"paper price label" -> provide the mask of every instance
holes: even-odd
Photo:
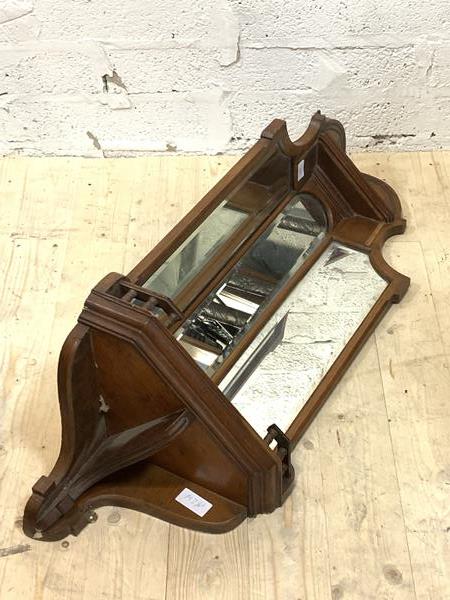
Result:
[[[187,488],[185,488],[176,496],[175,500],[199,516],[202,517],[211,509],[213,505],[208,501],[197,494],[193,491]]]

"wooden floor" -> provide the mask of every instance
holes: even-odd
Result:
[[[90,288],[108,271],[127,272],[235,160],[231,157],[153,157],[141,159],[43,159],[7,158],[0,161],[1,324],[0,485],[0,599],[173,600],[231,600],[450,599],[450,153],[374,154],[354,156],[361,169],[387,180],[400,194],[408,222],[407,234],[387,243],[384,256],[396,269],[411,276],[412,285],[403,302],[390,311],[295,451],[296,488],[284,506],[275,513],[250,520],[228,535],[215,536],[193,533],[124,509],[100,508],[98,521],[79,536],[56,544],[28,540],[21,531],[21,515],[35,478],[50,470],[58,453],[60,429],[56,389],[56,367],[60,346],[74,323]]]

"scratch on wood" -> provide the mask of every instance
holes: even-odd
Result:
[[[19,544],[17,545],[0,549],[0,557],[3,557],[15,554],[17,554],[29,551],[32,547],[28,544]]]
[[[394,379],[395,377],[393,371],[392,363],[392,359],[389,359],[389,372],[392,378]]]

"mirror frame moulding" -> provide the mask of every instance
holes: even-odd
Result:
[[[62,427],[60,456],[49,475],[38,478],[24,512],[24,533],[37,540],[52,541],[77,533],[96,519],[95,507],[112,505],[135,509],[184,527],[214,533],[225,532],[237,526],[245,517],[273,511],[285,501],[295,481],[290,454],[356,355],[390,306],[400,301],[409,287],[409,278],[395,271],[383,258],[382,247],[389,237],[404,232],[406,225],[396,193],[384,181],[360,172],[346,153],[345,133],[342,124],[317,112],[305,132],[295,143],[289,139],[285,122],[276,118],[263,132],[260,139],[146,257],[126,276],[112,272],[99,282],[88,297],[76,325],[63,345],[58,366],[58,389]],[[263,440],[217,387],[225,368],[210,379],[172,335],[274,219],[291,197],[301,190],[319,199],[326,212],[329,226],[326,235],[293,276],[255,320],[254,326],[235,348],[235,358],[243,352],[294,286],[298,284],[332,241],[366,253],[374,270],[387,282],[386,287],[285,433],[274,423]],[[234,192],[276,151],[289,158],[289,190],[258,222],[243,243],[215,271],[208,274],[183,305],[142,285],[224,199]],[[204,515],[199,515],[177,501],[177,495],[186,487],[213,505]]]

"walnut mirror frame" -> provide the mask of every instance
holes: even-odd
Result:
[[[345,133],[341,124],[317,112],[300,140],[290,141],[284,121],[274,120],[263,132],[261,138],[225,176],[127,276],[111,272],[91,291],[76,325],[63,344],[58,367],[58,388],[62,425],[61,453],[51,473],[38,479],[24,511],[24,532],[32,538],[50,541],[77,534],[96,517],[95,508],[106,504],[135,509],[187,528],[216,533],[229,531],[249,516],[270,512],[280,506],[292,489],[294,479],[291,452],[371,332],[391,305],[402,300],[410,280],[390,267],[381,256],[386,238],[403,232],[406,225],[396,193],[382,180],[360,172],[345,153]]]

